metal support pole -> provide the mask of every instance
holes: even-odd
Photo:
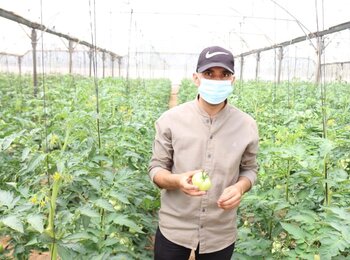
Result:
[[[115,56],[111,54],[110,57],[111,55],[111,76],[114,77],[114,68]]]
[[[90,48],[89,53],[89,77],[93,76],[92,75],[92,62],[93,54],[93,50],[94,49]]]
[[[118,76],[121,77],[121,57],[119,57],[118,60]]]
[[[256,68],[255,75],[255,79],[257,82],[259,77],[260,63],[260,52],[257,52],[256,57]]]
[[[242,54],[241,56],[240,71],[240,80],[243,81],[243,75],[244,61],[244,57]]]
[[[105,78],[105,61],[106,57],[105,52],[102,52],[102,77]]]
[[[282,68],[283,52],[283,47],[279,47],[278,62],[279,60],[278,67],[277,81],[278,85],[281,81],[281,74]]]
[[[339,78],[339,82],[342,82],[343,80],[344,67],[344,63],[340,63],[340,67]]]
[[[318,85],[320,83],[321,73],[321,58],[323,51],[323,41],[322,37],[317,37],[317,45],[316,56],[317,54],[316,65],[315,81],[316,82],[314,83]]]
[[[22,68],[21,70],[22,66],[22,56],[18,56],[18,62],[19,76],[21,76],[22,72]]]
[[[31,38],[32,44],[33,62],[33,80],[34,92],[34,96],[37,96],[38,89],[37,84],[38,86],[37,79],[37,69],[36,54],[37,38],[37,34],[35,29],[32,29]]]
[[[69,74],[72,74],[72,59],[73,61],[72,56],[74,50],[73,45],[73,41],[69,40],[69,45],[68,49],[69,53]]]

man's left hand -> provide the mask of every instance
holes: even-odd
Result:
[[[227,210],[235,208],[239,206],[242,196],[242,189],[239,185],[235,184],[226,188],[225,188],[222,194],[219,198],[217,202],[218,207]]]

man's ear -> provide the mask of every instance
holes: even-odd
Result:
[[[193,73],[193,78],[192,79],[194,83],[198,88],[200,84],[200,81],[198,73]]]
[[[236,79],[234,74],[232,78],[231,84],[233,84],[235,81]]]

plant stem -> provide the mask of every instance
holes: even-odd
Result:
[[[57,249],[57,245],[55,241],[51,244],[51,260],[56,260],[57,258],[57,252],[58,254]]]
[[[61,180],[60,181],[60,177],[58,179],[54,179],[52,189],[50,204],[49,217],[48,229],[49,235],[53,240],[53,241],[50,247],[51,259],[56,260],[57,258],[57,246],[56,241],[55,226],[54,221],[55,217],[56,203],[58,193]]]
[[[323,169],[325,182],[325,204],[326,206],[330,206],[330,192],[329,187],[327,182],[328,178],[328,174],[327,167],[328,167],[327,160],[327,156],[325,156],[323,165]]]
[[[100,226],[101,230],[101,236],[104,241],[106,239],[105,234],[104,224],[105,214],[105,210],[103,209],[100,210],[101,218]]]
[[[326,107],[327,104],[326,86],[323,81],[320,85],[321,93],[321,100],[322,118],[323,138],[327,140],[327,105]],[[328,171],[327,156],[326,154],[324,158],[323,169],[325,184],[325,203],[328,207],[329,205],[329,189],[327,181],[328,179]]]
[[[289,202],[289,185],[290,169],[290,159],[288,159],[287,164],[286,182],[285,193],[286,191],[286,201]]]
[[[62,154],[64,152],[67,146],[69,135],[70,135],[71,127],[69,126],[66,131],[66,133],[63,146],[61,150]]]
[[[269,238],[271,241],[272,237],[272,228],[273,224],[272,226],[272,221],[274,213],[273,209],[272,211],[271,216],[269,223]]]

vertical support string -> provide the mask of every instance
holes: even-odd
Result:
[[[324,41],[323,37],[319,36],[317,38],[317,56],[318,62],[317,73],[316,84],[320,87],[321,93],[321,103],[322,121],[323,139],[327,140],[327,91],[325,81],[325,68],[323,65],[323,71],[321,67],[322,59],[325,65],[325,53],[324,55],[325,48]],[[324,189],[325,194],[324,197],[324,201],[326,206],[330,206],[330,189],[328,185],[328,178],[329,180],[328,171],[328,154],[325,154],[323,161],[323,172],[325,184]],[[318,0],[315,0],[316,23],[317,27],[317,32],[319,32],[319,25],[318,4]],[[322,25],[324,28],[324,6],[322,0]]]
[[[93,44],[92,53],[91,58],[92,56],[93,74],[95,91],[96,101],[96,123],[97,127],[98,145],[99,149],[101,149],[101,145],[100,126],[100,121],[99,96],[99,92],[97,74],[97,59],[96,34],[97,36],[96,29],[96,9],[95,0],[93,2],[93,23],[92,20],[91,8],[92,10],[91,4],[91,0],[89,0],[89,6],[90,22],[91,36],[92,46]]]
[[[45,147],[44,149],[46,156],[46,173],[47,177],[48,185],[50,185],[50,177],[48,171],[49,166],[48,155],[48,139],[47,141],[48,136],[47,115],[47,103],[46,88],[45,75],[44,54],[44,37],[43,35],[44,33],[41,29],[41,62],[42,74],[41,72],[42,77],[42,81],[43,101],[43,108],[44,116],[43,114],[44,124]],[[41,13],[41,24],[42,26],[43,22],[42,0],[40,1]]]

